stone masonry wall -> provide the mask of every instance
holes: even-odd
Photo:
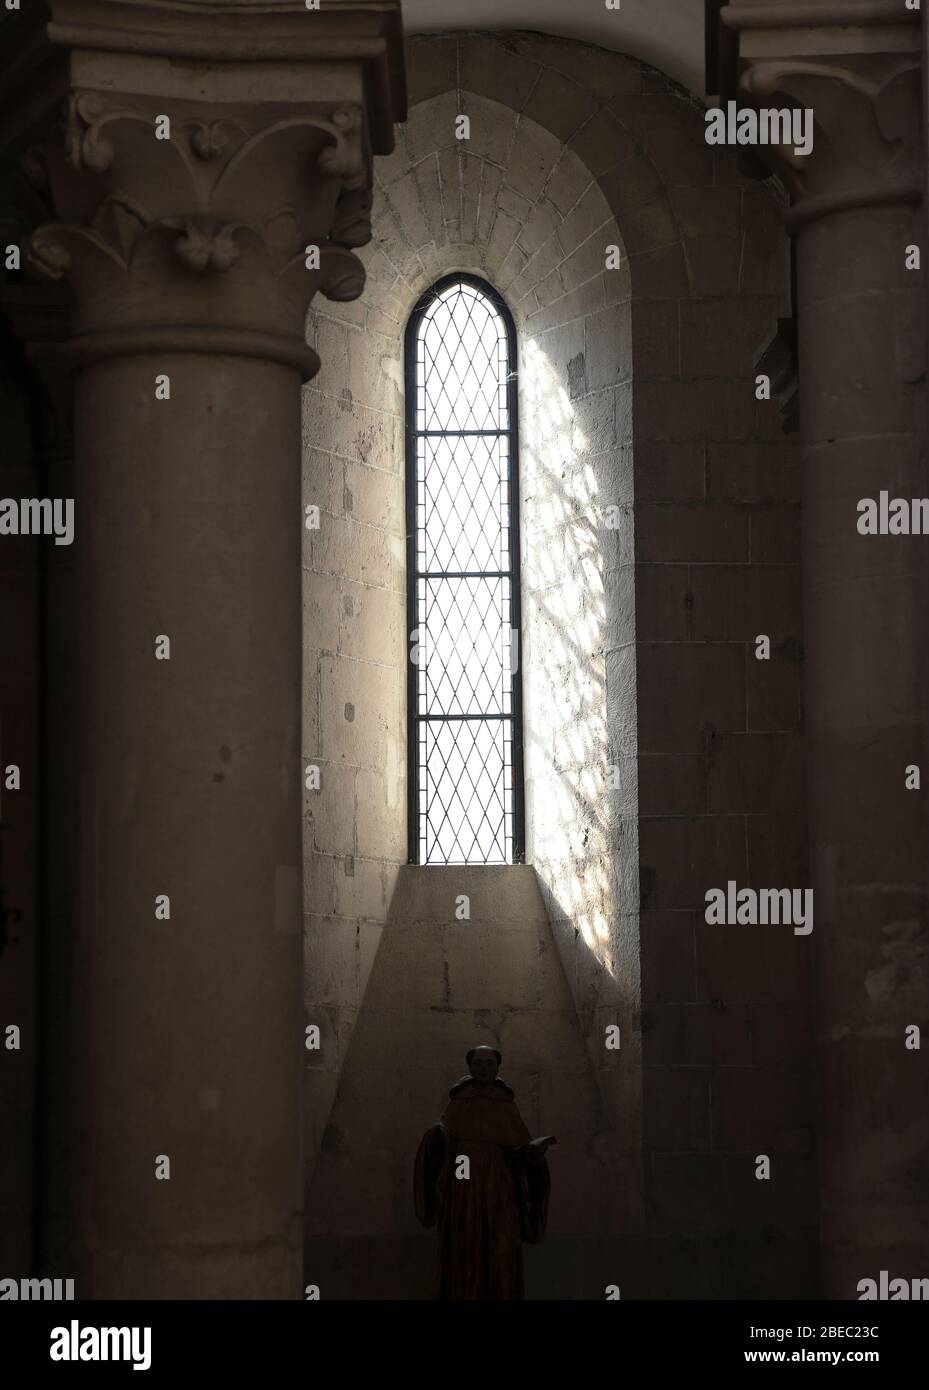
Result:
[[[731,152],[705,146],[701,108],[660,74],[624,56],[535,34],[429,36],[410,43],[411,113],[393,156],[379,163],[366,293],[356,304],[324,306],[310,324],[325,365],[305,394],[306,502],[321,498],[325,524],[307,545],[306,755],[321,760],[323,792],[307,795],[307,1008],[330,1036],[308,1068],[308,1147],[316,1152],[405,848],[402,351],[405,321],[420,292],[455,268],[484,275],[509,301],[520,337],[528,837],[581,1027],[606,1103],[599,1145],[624,1195],[616,1227],[647,1244],[630,1266],[633,1288],[665,1296],[740,1292],[801,1294],[811,1281],[816,1148],[811,1126],[809,949],[790,929],[707,927],[703,894],[731,879],[758,887],[806,886],[796,452],[772,405],[754,400],[754,356],[787,308],[788,256],[773,189],[740,178]],[[623,1029],[621,1057],[603,1062],[603,1025],[615,1019]],[[775,1181],[754,1181],[754,1154],[772,1154]],[[605,245],[621,247],[621,270],[605,271]],[[755,636],[771,636],[771,661],[755,660]],[[470,116],[470,140],[455,140],[455,116]]]

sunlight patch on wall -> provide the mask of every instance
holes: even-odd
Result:
[[[524,525],[524,615],[526,659],[526,714],[525,747],[532,862],[590,951],[612,977],[615,967],[609,947],[609,921],[613,908],[613,877],[610,872],[611,799],[607,786],[609,755],[604,627],[606,623],[602,506],[595,470],[586,457],[590,442],[556,368],[536,341],[525,339],[521,365],[522,477]]]

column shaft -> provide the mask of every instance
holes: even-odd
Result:
[[[926,790],[906,790],[905,768],[918,764],[925,788],[929,774],[927,652],[927,536],[859,535],[857,503],[882,491],[908,500],[929,495],[917,428],[922,396],[924,309],[920,278],[904,268],[904,248],[918,238],[915,210],[899,206],[857,208],[806,224],[798,234],[801,407],[804,453],[803,540],[806,706],[821,1070],[821,1123],[818,1137],[821,1185],[824,1295],[853,1298],[858,1281],[886,1269],[899,1276],[920,1276],[929,1228],[929,1198],[919,1157],[927,1138],[924,1067],[904,1045],[905,1024],[925,1022],[925,959],[929,881]]]
[[[84,1097],[81,1244],[89,1256],[82,1295],[256,1298],[296,1296],[299,1284],[301,991],[300,548],[299,378],[296,371],[264,360],[179,355],[108,360],[79,371],[76,387],[81,675],[81,845],[80,942]],[[171,400],[155,401],[155,374],[170,376]],[[171,1158],[170,1180],[156,1180],[156,1156]],[[156,920],[157,895],[170,897],[170,920]],[[156,638],[170,638],[170,660],[156,660]]]

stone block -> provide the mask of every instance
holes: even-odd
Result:
[[[770,636],[773,646],[786,637],[799,636],[801,629],[799,566],[736,566],[713,564],[694,568],[691,583],[694,599],[694,631],[697,639],[715,642],[740,641],[753,644],[748,660],[755,661],[754,640],[760,634]],[[770,666],[772,662],[761,660],[758,665]]]
[[[801,814],[771,814],[752,815],[748,822],[748,859],[750,875],[749,881],[753,886],[806,887],[810,885],[808,830],[805,816]]]
[[[623,143],[629,144],[632,136],[648,151],[648,158],[665,184],[710,187],[714,184],[712,150],[705,141],[704,109],[682,93],[670,93],[636,96],[621,95],[610,102],[609,109],[625,128]]]
[[[532,347],[540,356],[530,369],[533,379],[531,389],[526,377],[526,367],[523,367],[521,386],[525,402],[523,409],[526,430],[539,432],[539,424],[532,419],[540,398],[549,391],[549,384],[542,379],[548,377],[552,390],[566,390],[571,399],[586,394],[585,319],[579,318],[570,323],[536,336]]]
[[[710,380],[703,382],[688,381],[646,382],[636,384],[637,431],[649,439],[691,439],[705,434],[720,439],[747,439],[753,431],[754,397],[751,383]]]
[[[337,653],[338,639],[341,581],[336,574],[317,574],[304,569],[302,573],[303,601],[303,638],[305,647],[313,652]]]
[[[600,108],[567,143],[567,148],[582,162],[591,177],[598,178],[616,165],[619,151],[625,147],[629,139],[628,134],[613,114],[605,108]]]
[[[687,1066],[726,1066],[745,1065],[750,1056],[751,1038],[747,1009],[732,1004],[721,1009],[718,1000],[715,1007],[709,1003],[672,1003],[646,1006],[643,1016],[643,1055],[646,1066],[644,1093],[647,1105],[648,1090],[654,1085],[655,1069],[676,1065]]]
[[[640,813],[644,816],[683,815],[691,816],[703,814],[707,809],[705,760],[702,755],[658,754],[641,754],[638,765],[638,802]]]
[[[496,282],[498,290],[505,295],[508,300],[512,313],[514,304],[525,302],[527,297],[513,292],[512,287],[513,282],[519,278],[526,265],[526,254],[518,244],[513,244],[500,265],[496,275]],[[535,295],[529,294],[528,303],[534,307]]]
[[[637,299],[632,304],[632,341],[636,379],[661,378],[680,375],[679,305],[675,300]]]
[[[707,1067],[671,1067],[649,1070],[650,1085],[645,1089],[644,1102],[645,1143],[650,1150],[697,1151],[710,1149],[710,1077],[715,1074]]]
[[[756,1181],[751,1155],[681,1153],[654,1154],[652,1162],[652,1190],[656,1231],[718,1239],[730,1234],[756,1233],[772,1224],[772,1211],[778,1194],[770,1192],[778,1184]]]
[[[737,299],[705,299],[681,302],[680,319],[682,351],[682,372],[689,376],[728,376],[750,379],[754,390],[754,365],[757,355],[776,327],[778,304],[774,298],[750,298],[743,294]]]
[[[573,446],[579,459],[594,455],[599,455],[613,447],[617,443],[616,428],[616,394],[611,388],[589,393],[573,405],[573,419],[571,423]]]
[[[506,39],[507,45],[524,56],[571,78],[579,85],[604,100],[624,92],[631,94],[640,92],[642,88],[642,67],[637,59],[579,43],[566,43],[563,39],[539,32],[528,34],[520,33]]]
[[[641,913],[639,921],[641,948],[641,982],[643,1003],[695,1002],[696,996],[694,928],[699,914],[678,911],[670,912],[648,910]]]
[[[328,915],[334,913],[336,900],[335,887],[335,873],[337,861],[332,856],[305,850],[303,857],[303,900],[305,914]]]
[[[713,440],[707,444],[707,496],[715,499],[742,502],[773,501],[798,501],[800,496],[800,450],[796,441],[784,440],[778,443],[729,443]]]
[[[308,914],[304,920],[304,1000],[308,1017],[320,1006],[349,1006],[357,1008],[359,1003],[358,980],[358,965],[355,921],[336,916],[323,916]]]
[[[340,516],[334,517],[322,512],[319,530],[310,532],[310,566],[315,575],[327,574],[334,578],[344,575],[360,580],[362,573],[363,555],[370,542],[368,532],[372,538],[378,535],[372,528],[362,528],[349,519]]]
[[[634,454],[636,499],[640,501],[675,501],[702,500],[705,492],[705,471],[704,446],[701,441],[659,441],[643,440],[636,443]]]
[[[672,214],[664,187],[657,187],[642,193],[639,197],[627,199],[627,203],[618,219],[622,230],[623,242],[629,257],[634,257],[657,252],[680,243],[681,239]]]
[[[492,925],[482,926],[473,920],[444,928],[444,959],[447,983],[447,1000],[451,1007],[458,1009],[535,1008],[540,1002],[539,965],[534,952],[532,938],[523,932],[500,931]]]
[[[412,247],[417,248],[424,245],[432,239],[433,231],[424,214],[419,181],[416,172],[408,169],[387,189],[387,201],[403,234]]]
[[[490,237],[497,204],[497,200],[503,181],[503,169],[482,159],[482,179],[475,237],[477,242],[487,242]]]
[[[609,235],[602,231],[596,233],[586,240],[559,265],[560,276],[565,286],[565,291],[571,291],[591,280],[611,273],[606,270],[606,248],[609,244]]]
[[[706,889],[726,884],[729,879],[744,883],[747,869],[744,819],[740,817],[705,816],[690,818],[642,818],[639,828],[640,878],[643,908],[680,909],[704,913]]]
[[[681,235],[687,239],[703,236],[736,235],[740,234],[742,209],[741,190],[735,187],[704,187],[684,184],[668,187],[668,198]],[[749,278],[744,282],[749,293],[763,292],[755,288]]]
[[[443,241],[454,243],[461,241],[461,199],[460,148],[461,147],[440,151],[438,158],[439,175],[443,211],[444,233]]]
[[[586,347],[586,376],[589,389],[594,391],[606,386],[613,386],[631,380],[633,371],[633,342],[631,304],[627,302],[614,305],[588,316],[585,325]],[[570,268],[566,264],[565,273]]]
[[[596,98],[575,81],[550,68],[544,68],[524,109],[525,116],[548,128],[563,141],[569,140],[596,112],[599,104]]]
[[[305,1068],[302,1080],[304,1150],[308,1161],[306,1179],[309,1183],[331,1110],[338,1084],[338,1074],[333,1070]]]
[[[314,447],[305,441],[303,452],[303,473],[302,500],[304,505],[316,505],[325,518],[341,516],[343,509],[342,476],[342,462],[332,452]],[[304,527],[302,534],[304,564],[311,562],[313,532]]]
[[[344,386],[337,395],[326,394],[321,391],[307,390],[303,392],[303,432],[304,448],[311,446],[402,475],[404,469],[403,422],[401,417],[357,405],[352,401],[348,388]]]
[[[507,169],[517,129],[518,115],[507,106],[501,105],[498,100],[491,100],[464,89],[461,99],[461,111],[470,117],[470,138],[466,143],[468,150],[502,169]],[[519,191],[527,192],[520,187]]]
[[[799,733],[732,733],[718,736],[709,747],[707,784],[708,808],[711,812],[762,814],[774,812],[801,813],[805,810],[805,764],[803,742]]]
[[[410,107],[458,86],[459,39],[457,35],[443,35],[437,36],[422,34],[413,36],[409,42],[407,71],[408,99]]]
[[[811,1069],[815,1066],[815,1043],[810,1004],[785,1002],[775,1003],[762,1002],[753,1004],[751,1014],[753,1049],[753,1062],[757,1065],[800,1063]]]
[[[604,279],[609,277],[604,274],[595,279],[591,280],[544,307],[526,317],[526,330],[535,333],[564,324],[605,306]]]
[[[697,999],[728,1010],[752,1001],[773,1004],[805,1005],[811,996],[812,962],[809,938],[793,936],[792,927],[774,924],[751,926],[707,924],[701,911],[695,924]],[[792,886],[780,877],[760,886],[780,887]],[[722,877],[706,886],[724,888],[728,879]],[[737,1060],[746,1061],[747,1053]]]
[[[406,610],[404,596],[395,591],[362,585],[346,580],[342,587],[339,605],[339,654],[379,666],[389,666],[400,672],[405,671],[406,649]],[[377,680],[377,672],[371,671],[368,677],[372,682]]]
[[[756,661],[751,651],[746,662],[747,712],[748,728],[752,730],[789,731],[801,728],[803,720],[802,685],[802,667],[797,654],[797,643],[772,643],[772,657],[770,661]]]
[[[480,202],[484,163],[482,159],[466,149],[459,151],[459,175],[461,187],[461,211],[460,232],[462,243],[471,244],[477,239],[476,234]]]
[[[591,172],[577,154],[566,147],[562,153],[551,174],[545,187],[545,196],[563,217],[568,215],[591,183]]]
[[[738,232],[721,234],[717,233],[686,238],[683,243],[683,252],[686,263],[689,292],[693,296],[712,295],[737,295],[740,288],[740,262],[742,239]]]
[[[390,859],[399,862],[405,860],[407,847],[405,755],[398,746],[393,770],[389,762],[385,772],[376,774],[364,769],[357,770],[356,830],[358,855],[374,859]]]
[[[507,104],[517,111],[522,110],[541,75],[541,68],[539,62],[516,46],[508,35],[497,37],[470,34],[460,40],[460,81],[463,92],[479,94],[499,102],[502,93],[506,94]]]
[[[591,625],[588,646],[597,649],[602,648],[607,652],[621,648],[635,641],[636,634],[635,615],[635,593],[634,572],[631,563],[619,563],[617,557],[624,553],[628,557],[631,552],[631,527],[603,532],[604,561],[611,564],[603,578],[604,611],[602,618],[595,614],[595,621]],[[611,541],[614,547],[613,555],[608,554]],[[623,536],[624,530],[630,532],[624,543]]]
[[[533,289],[535,300],[540,309],[544,309],[564,296],[566,287],[560,270],[555,269],[543,278],[535,282]]]
[[[764,564],[800,564],[801,516],[799,505],[787,507],[768,507],[754,511],[751,516],[751,558],[753,562]]]
[[[304,783],[303,801],[304,847],[315,852],[332,855],[352,855],[355,851],[355,769],[343,765],[320,761],[316,764],[319,768],[319,790],[307,790]],[[312,758],[307,758],[306,763],[317,762]]]
[[[405,534],[405,503],[403,483],[399,475],[346,460],[344,464],[343,489],[344,512],[357,522],[387,531],[400,537]]]
[[[554,1133],[559,1140],[559,1149],[563,1144],[566,1149],[581,1148],[585,1139],[589,1142],[591,1135],[591,1117],[597,1113],[598,1098],[595,1078],[582,1053],[576,1060],[576,1069],[569,1071],[552,1071],[546,1067],[538,1076],[540,1122],[545,1126],[544,1133]]]
[[[784,301],[789,291],[789,241],[782,224],[782,209],[770,191],[765,187],[744,186],[740,189],[743,238],[741,265],[741,284],[751,293],[778,295]]]
[[[655,250],[632,253],[629,258],[631,281],[635,288],[636,297],[677,300],[690,294],[688,273],[682,244],[675,243]]]
[[[507,165],[506,182],[533,202],[537,201],[560,158],[562,145],[548,130],[532,121],[521,117],[516,130]]]
[[[547,278],[561,264],[562,258],[557,241],[549,240],[542,247],[523,263],[521,270],[511,283],[511,291],[514,297],[519,298],[526,290],[536,287]],[[548,297],[545,302],[550,302]]]
[[[374,667],[342,657],[332,658],[321,658],[321,696],[322,756],[329,760],[381,770],[387,766],[389,751],[396,737],[400,706],[400,672],[387,667]]]
[[[514,218],[498,208],[495,214],[492,231],[487,244],[486,256],[489,264],[493,266],[500,266],[513,247],[521,224]]]
[[[689,571],[687,565],[661,564],[639,564],[636,569],[635,584],[636,595],[635,632],[640,642],[680,642],[689,638]]]
[[[708,737],[745,728],[745,660],[743,648],[735,644],[679,643],[642,643],[636,649],[639,752],[664,753],[703,753]]]
[[[553,236],[562,221],[561,215],[552,202],[544,197],[533,205],[519,234],[519,243],[529,257],[534,256]]]
[[[336,912],[341,916],[379,922],[386,921],[390,892],[387,867],[381,861],[353,856],[347,856],[337,861],[334,878],[336,899]]]
[[[794,1138],[792,1132],[809,1125],[813,1116],[811,1086],[813,1073],[808,1066],[782,1067],[743,1066],[716,1069],[712,1082],[713,1145],[716,1150],[730,1150],[773,1155],[793,1150]]]
[[[394,148],[390,154],[379,156],[374,165],[373,176],[374,186],[377,191],[376,198],[380,197],[383,190],[408,171],[410,163],[410,157],[405,138],[404,125],[396,124],[394,128]],[[376,199],[372,207],[376,216],[378,204]]]
[[[440,244],[445,241],[445,235],[438,155],[433,153],[418,163],[413,172],[417,194],[417,202],[428,229],[428,240]]]
[[[603,194],[596,183],[591,183],[564,219],[557,231],[557,239],[565,257],[571,256],[575,250],[595,235],[599,234],[603,249],[602,264],[606,259],[606,245],[617,244],[622,254],[623,242],[611,210]]]
[[[438,149],[450,148],[456,145],[456,119],[461,111],[457,90],[444,90],[437,95],[410,108],[404,130],[410,161],[415,164]]]
[[[747,562],[749,558],[749,516],[744,510],[728,505],[708,505],[702,502],[679,505],[663,503],[642,503],[636,507],[635,518],[637,560],[642,561],[666,561],[711,564]]]

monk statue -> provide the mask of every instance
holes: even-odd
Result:
[[[513,1090],[498,1076],[502,1053],[488,1046],[477,1046],[467,1053],[468,1074],[450,1088],[449,1102],[440,1121],[425,1133],[417,1153],[414,1184],[416,1217],[427,1228],[436,1227],[434,1295],[439,1300],[497,1300],[525,1298],[521,1242],[536,1244],[544,1237],[550,1184],[546,1151],[555,1141],[554,1135],[531,1139],[515,1102]]]

